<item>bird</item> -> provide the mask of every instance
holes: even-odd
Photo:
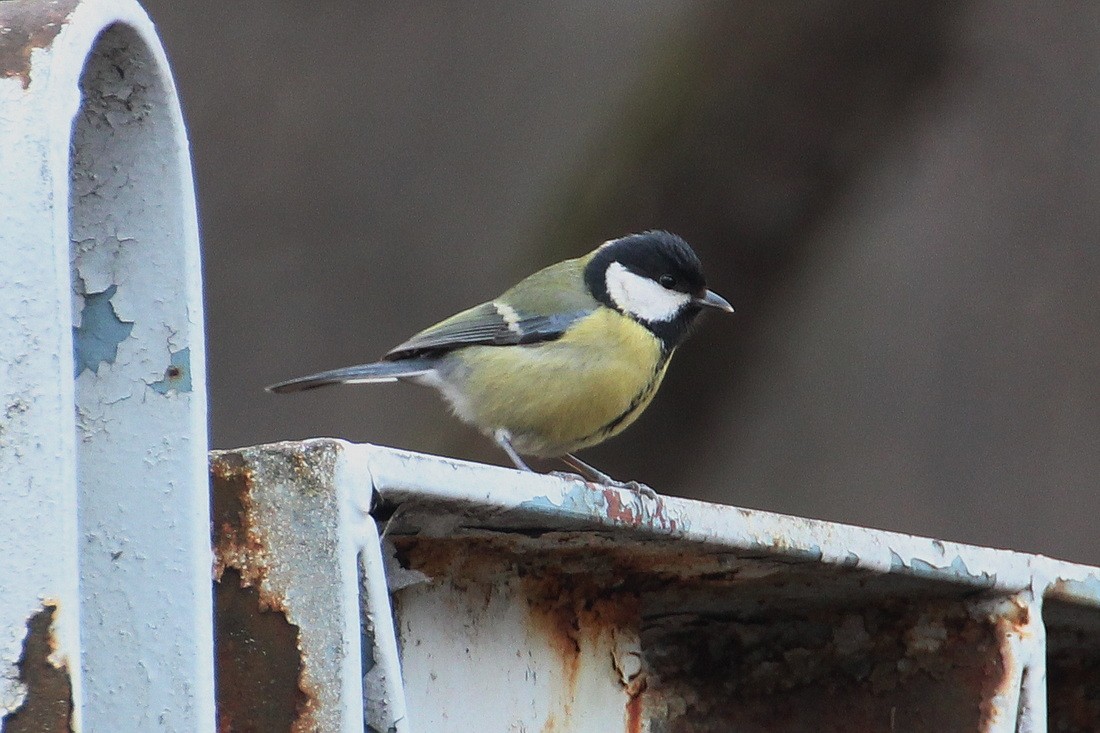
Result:
[[[387,352],[379,361],[325,371],[267,386],[272,393],[292,393],[337,384],[411,382],[437,388],[456,416],[496,442],[518,470],[533,471],[523,457],[558,458],[590,481],[655,496],[653,490],[637,481],[619,482],[574,455],[616,435],[632,424],[652,401],[672,358],[703,310],[734,312],[728,300],[708,289],[699,258],[684,239],[667,231],[651,230],[606,241],[586,255],[554,264],[530,275],[494,299],[458,313],[423,330]]]

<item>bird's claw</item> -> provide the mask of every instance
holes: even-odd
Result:
[[[632,491],[648,499],[655,501],[658,497],[657,492],[646,484],[634,480],[626,482],[621,482],[615,481],[613,485],[616,487]]]

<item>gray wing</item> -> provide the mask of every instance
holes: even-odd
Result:
[[[530,314],[495,302],[488,302],[457,314],[420,332],[388,352],[382,359],[389,361],[403,359],[431,353],[440,353],[470,345],[494,345],[498,346],[536,343],[558,339],[572,323],[590,313],[590,308],[547,316]]]

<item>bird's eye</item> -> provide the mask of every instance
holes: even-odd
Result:
[[[659,284],[667,289],[673,289],[676,285],[676,279],[672,275],[668,274],[663,274],[659,279]]]

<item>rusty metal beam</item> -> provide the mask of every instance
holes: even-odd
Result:
[[[260,523],[244,535],[229,522],[219,535],[237,538],[227,556],[254,576],[261,598],[270,580],[267,567],[309,578],[310,607],[341,613],[344,645],[353,644],[346,589],[323,579],[349,558],[376,552],[376,560],[363,565],[375,604],[384,573],[392,603],[402,680],[363,686],[370,665],[343,671],[364,687],[367,710],[382,710],[395,693],[407,700],[407,715],[388,719],[394,730],[471,731],[805,731],[969,731],[1020,733],[1053,730],[1100,730],[1100,708],[1095,698],[1100,667],[1100,569],[1042,557],[673,498],[648,499],[630,492],[373,446],[318,440],[213,454],[214,483],[249,499],[233,504],[235,514]],[[273,539],[275,528],[289,529],[270,506],[272,502],[317,526],[292,528],[298,544],[336,537],[335,555],[305,567]],[[299,691],[329,685],[347,690],[349,680],[325,676],[303,652]],[[362,646],[373,660],[388,612],[372,606]],[[286,612],[303,636],[333,622],[295,609],[293,597]],[[376,714],[367,730],[387,730]],[[248,487],[227,479],[248,475]]]
[[[285,444],[270,450],[214,453],[211,462],[215,568],[215,631],[218,672],[217,705],[218,729],[305,733],[315,731],[363,731],[358,554],[359,544],[336,473],[343,447],[333,443],[313,442],[304,444]]]

